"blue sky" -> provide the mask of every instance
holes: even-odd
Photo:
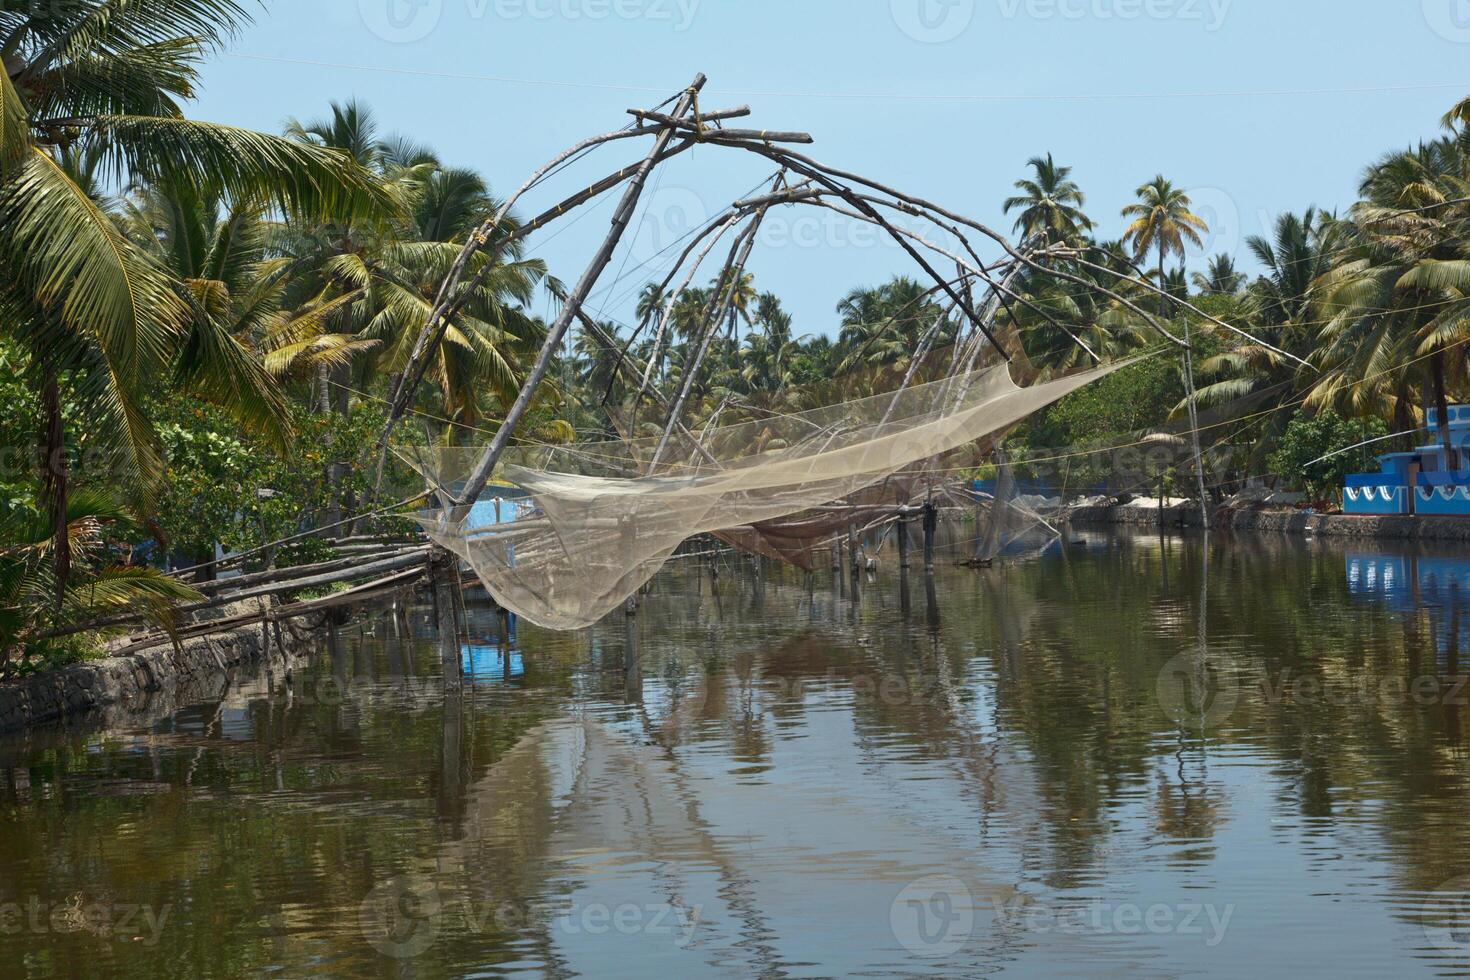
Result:
[[[1161,172],[1193,193],[1198,210],[1216,226],[1207,250],[1231,252],[1249,268],[1243,237],[1262,232],[1281,211],[1349,205],[1363,167],[1383,153],[1434,134],[1442,111],[1470,89],[1470,0],[269,0],[259,22],[204,71],[198,117],[264,129],[325,114],[329,100],[356,97],[374,106],[385,128],[433,145],[447,162],[479,168],[503,195],[546,160],[584,136],[622,126],[627,107],[655,105],[701,70],[710,76],[704,105],[752,104],[751,126],[811,131],[817,159],[904,187],[1008,231],[1000,206],[1030,156],[1050,152],[1073,169],[1103,236],[1117,237],[1120,211],[1138,184]],[[914,270],[903,253],[870,230],[789,208],[766,231],[751,265],[759,287],[781,294],[802,333],[829,332],[837,326],[833,306],[848,289]],[[638,218],[640,232],[617,258],[591,306],[627,322],[637,287],[665,271],[669,246],[686,228],[770,176],[768,162],[704,146],[666,166]],[[610,199],[572,224],[555,226],[532,243],[562,279],[574,279],[608,226]],[[520,211],[530,213],[631,160],[637,148],[620,143],[538,192]]]

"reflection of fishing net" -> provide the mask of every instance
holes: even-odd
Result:
[[[699,533],[721,532],[732,543],[811,567],[811,547],[856,521],[853,510],[821,510],[837,501],[875,510],[914,490],[916,465],[1010,428],[1044,406],[1124,365],[1118,364],[1023,389],[1015,385],[1006,366],[793,415],[679,434],[650,476],[657,439],[544,448],[507,455],[502,477],[532,497],[507,520],[506,505],[484,498],[472,508],[420,516],[432,539],[467,560],[503,607],[550,628],[581,629],[614,610],[646,583],[684,540]],[[479,450],[408,448],[399,451],[436,486],[453,493],[471,468]]]

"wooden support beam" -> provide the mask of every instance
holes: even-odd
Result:
[[[712,122],[750,116],[752,111],[749,105],[743,105],[732,108],[699,113],[698,118],[700,122]],[[682,125],[686,122],[660,112],[635,108],[629,108],[627,113],[636,117],[642,122],[649,120],[666,125]]]
[[[939,511],[931,500],[925,503],[923,510],[923,533],[924,565],[926,573],[933,573],[935,566],[935,550]]]
[[[631,179],[614,214],[609,232],[593,260],[563,304],[562,312],[549,329],[544,343],[519,394],[489,445],[471,472],[457,503],[464,505],[473,503],[487,484],[502,454],[529,407],[534,394],[548,370],[555,353],[577,312],[606,268],[629,223],[652,169],[674,134],[674,127],[665,127],[656,138],[654,147]],[[672,116],[681,117],[687,112],[706,80],[701,73],[681,97]]]

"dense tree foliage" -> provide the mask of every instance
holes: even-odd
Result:
[[[249,20],[235,0],[59,0],[0,9],[0,432],[7,450],[0,486],[6,583],[0,599],[0,644],[9,663],[67,621],[132,602],[154,607],[178,587],[156,565],[207,560],[216,545],[246,549],[303,529],[351,527],[363,502],[383,405],[466,235],[499,205],[484,174],[446,163],[427,145],[382,132],[370,108],[351,101],[301,109],[323,113],[267,134],[187,118],[199,66]],[[1181,363],[1149,318],[1193,342],[1212,485],[1222,490],[1262,475],[1321,491],[1334,474],[1294,471],[1302,454],[1363,432],[1415,432],[1428,408],[1470,396],[1470,112],[1461,104],[1445,116],[1446,135],[1376,161],[1364,174],[1359,202],[1340,215],[1308,208],[1247,243],[1256,275],[1224,253],[1189,271],[1184,258],[1209,230],[1185,191],[1161,174],[1141,185],[1106,237],[1070,167],[1038,154],[1002,205],[1029,247],[1052,251],[1047,268],[1017,275],[992,324],[1024,382],[1136,355],[1144,359],[1033,419],[1010,436],[1011,455],[1075,486],[1158,479],[1186,431]],[[736,282],[706,281],[671,297],[651,283],[638,295],[631,325],[603,317],[574,331],[516,438],[526,444],[655,435],[666,415],[655,394],[683,383],[703,323],[719,327],[691,385],[689,424],[750,421],[941,375],[974,328],[941,291],[905,275],[849,289],[834,283],[834,323],[801,323],[748,272]],[[546,331],[536,309],[554,309],[565,289],[519,242],[490,240],[477,255],[405,423],[408,438],[461,447],[485,442],[520,386]],[[1247,343],[1215,322],[1228,320],[1270,343]],[[1107,455],[1118,446],[1146,452],[1144,460]]]

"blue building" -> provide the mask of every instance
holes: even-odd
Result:
[[[1379,473],[1348,475],[1344,494],[1344,512],[1351,514],[1382,515],[1415,514],[1434,516],[1470,516],[1470,406],[1449,406],[1449,430],[1454,450],[1447,454],[1441,442],[1437,410],[1430,409],[1426,416],[1428,428],[1434,436],[1434,441],[1412,452],[1390,453],[1379,457]]]

